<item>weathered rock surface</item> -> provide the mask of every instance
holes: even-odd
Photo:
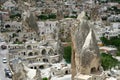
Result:
[[[38,32],[39,28],[38,30],[38,25],[37,24],[34,16],[33,13],[28,10],[26,11],[24,11],[23,16],[22,14],[23,20],[22,22],[24,27],[26,28],[30,28],[36,32],[37,34]]]
[[[72,53],[72,80],[74,80],[74,76],[78,74],[83,74],[87,75],[99,72],[100,64],[101,66],[100,62],[99,47],[98,49],[97,43],[94,32],[92,29],[92,25],[87,21],[87,17],[85,16],[85,12],[83,12],[78,16],[76,24],[71,28],[72,45],[73,48]]]
[[[41,77],[41,72],[37,69],[38,70],[30,69],[23,64],[24,63],[19,63],[18,67],[19,65],[18,70],[15,74],[14,72],[13,79],[14,80],[42,80]]]

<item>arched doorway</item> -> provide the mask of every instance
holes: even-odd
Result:
[[[68,70],[67,71],[66,69],[65,74],[68,74]]]
[[[46,50],[44,48],[41,53],[43,55],[47,54],[46,53]]]
[[[96,72],[96,68],[94,67],[92,68],[91,69],[91,74],[94,74]]]
[[[31,52],[27,55],[29,56],[33,56],[33,53]]]
[[[29,45],[28,44],[27,49],[31,50],[29,49],[32,49],[31,45]]]

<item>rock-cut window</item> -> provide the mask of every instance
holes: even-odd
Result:
[[[41,53],[43,55],[47,54],[46,53],[46,50],[44,48]]]

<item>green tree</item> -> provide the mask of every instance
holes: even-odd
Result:
[[[114,37],[113,37],[109,39],[105,38],[106,37],[102,37],[100,38],[103,44],[106,45],[113,45],[118,48],[119,46],[120,48],[120,38]]]
[[[111,68],[116,66],[119,65],[119,61],[116,59],[112,57],[112,55],[104,53],[101,53],[101,64],[104,70],[106,70],[111,69]]]
[[[71,61],[71,52],[72,54],[71,49],[72,51],[71,46],[66,46],[68,47],[64,47],[64,55],[63,56],[66,62],[70,63]]]

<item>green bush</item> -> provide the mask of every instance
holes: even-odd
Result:
[[[120,52],[118,52],[117,51],[116,56],[120,56]]]
[[[77,16],[70,16],[70,18],[77,18]]]
[[[49,15],[49,19],[56,19],[56,15],[54,14],[49,14],[48,17]]]
[[[71,63],[71,52],[72,54],[71,49],[72,51],[71,46],[66,46],[68,47],[64,47],[64,55],[63,56],[65,60],[67,63]]]
[[[104,70],[106,70],[111,69],[111,68],[116,66],[119,65],[119,61],[116,59],[112,57],[112,55],[104,53],[101,53],[101,64]]]
[[[42,14],[36,17],[38,17],[38,19],[43,20],[52,19],[56,19],[56,14],[50,13],[52,14]]]
[[[48,16],[44,14],[40,15],[39,14],[38,19],[44,20],[47,20],[48,18]]]
[[[44,77],[46,78],[42,78],[42,80],[48,80],[48,78]]]
[[[100,38],[103,44],[106,45],[113,45],[118,48],[119,46],[120,48],[120,38],[115,37],[108,39],[104,37],[102,37]]]
[[[64,18],[69,18],[69,16],[64,16]]]

